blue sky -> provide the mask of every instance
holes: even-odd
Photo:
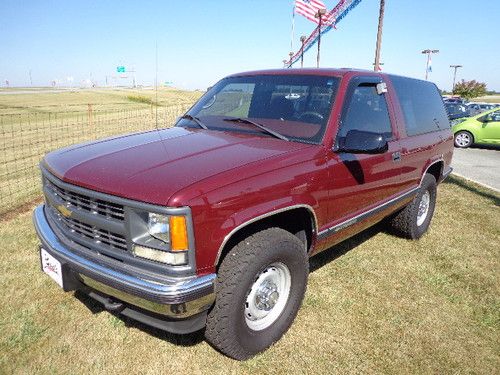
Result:
[[[280,68],[290,48],[292,0],[148,1],[37,1],[1,0],[0,5],[0,86],[4,86],[7,78],[12,86],[29,86],[29,72],[31,68],[34,85],[48,85],[53,80],[65,81],[66,77],[74,77],[74,85],[90,77],[102,85],[108,75],[111,84],[117,65],[135,66],[138,83],[152,84],[155,73],[155,43],[158,43],[159,81],[172,81],[176,87],[203,89],[229,73],[264,68]],[[383,69],[388,72],[420,78],[425,76],[425,56],[419,52],[425,48],[439,49],[440,53],[433,57],[431,79],[441,88],[450,89],[452,81],[451,63],[465,66],[458,71],[458,79],[474,79],[488,83],[488,89],[500,90],[498,27],[500,1],[430,0],[386,0],[382,54]],[[337,27],[323,38],[321,59],[323,67],[352,67],[372,69],[377,28],[379,0],[364,0]],[[313,23],[296,14],[295,47],[301,34],[309,34],[314,27]],[[305,66],[315,66],[316,52],[315,47],[305,57]],[[331,8],[339,0],[325,0],[326,5]]]

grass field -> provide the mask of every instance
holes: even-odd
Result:
[[[471,101],[477,102],[496,103],[500,103],[500,95],[487,95],[489,96],[486,96],[475,98]]]
[[[202,93],[163,88],[158,90],[158,99],[154,90],[103,89],[54,92],[47,90],[39,90],[35,93],[7,94],[0,94],[0,215],[13,210],[19,205],[30,201],[39,195],[39,182],[38,163],[45,154],[53,150],[73,144],[126,133],[154,129],[157,122],[159,127],[171,126],[177,117],[188,109]]]
[[[47,89],[33,90],[33,93],[17,94],[0,94],[0,115],[5,114],[15,115],[33,113],[40,113],[83,112],[87,111],[88,104],[92,104],[96,110],[107,111],[130,109],[147,109],[149,104],[131,99],[131,97],[143,97],[155,102],[157,101],[160,106],[169,106],[185,104],[192,104],[201,94],[201,92],[195,91],[184,91],[166,87],[158,88],[158,100],[156,100],[156,91],[150,88],[140,89],[80,89],[76,90],[65,89],[61,91],[55,90],[56,92]],[[26,88],[21,90],[25,92]]]
[[[429,233],[417,242],[400,239],[385,232],[380,225],[312,259],[309,284],[304,303],[295,322],[285,337],[266,352],[246,362],[236,362],[218,353],[205,342],[201,333],[184,336],[171,335],[112,315],[84,296],[65,293],[47,276],[40,272],[36,238],[28,211],[0,223],[0,237],[3,247],[0,257],[2,276],[0,283],[0,373],[122,373],[227,374],[343,374],[348,373],[429,374],[500,374],[500,195],[457,178],[451,178],[439,188],[437,210]]]

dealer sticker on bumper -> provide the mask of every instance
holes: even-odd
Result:
[[[60,262],[51,255],[45,250],[41,247],[40,253],[42,266],[42,270],[47,274],[62,288],[63,284],[62,267]]]

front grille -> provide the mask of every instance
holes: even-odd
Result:
[[[91,240],[97,245],[101,244],[113,249],[118,249],[123,251],[127,251],[127,244],[124,236],[102,229],[100,229],[72,218],[67,218],[58,213],[53,207],[52,212],[59,222],[63,224],[71,233],[85,239]]]
[[[66,207],[84,210],[104,217],[124,221],[124,209],[123,205],[92,198],[92,197],[74,192],[56,185],[46,178],[46,187],[57,197],[65,203]]]
[[[123,205],[105,200],[101,196],[96,197],[91,190],[74,187],[59,180],[44,171],[44,188],[49,215],[53,222],[66,237],[71,240],[100,253],[118,258],[128,251],[125,226],[124,209]]]

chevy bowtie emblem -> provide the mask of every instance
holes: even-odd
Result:
[[[72,213],[67,207],[63,205],[60,205],[56,207],[59,212],[64,216],[66,217],[70,217]]]

